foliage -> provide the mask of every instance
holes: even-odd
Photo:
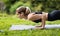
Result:
[[[13,5],[16,1],[20,1],[18,0],[2,0],[6,6],[5,10],[6,10],[8,14],[10,14],[10,10],[9,10],[12,4]]]
[[[13,5],[11,5],[10,11],[11,13],[15,13],[16,9],[24,3],[22,2],[17,2]]]
[[[29,0],[28,2],[27,0],[5,0],[3,1],[6,4],[6,9],[9,10],[8,12],[11,12],[11,13],[14,12],[16,8],[23,5],[23,6],[27,6],[30,7],[32,11],[46,11],[46,12],[51,12],[52,10],[60,10],[60,1],[59,0]],[[21,3],[18,2],[21,2]],[[22,3],[22,4],[21,4]]]
[[[18,1],[20,2],[16,2],[13,6],[12,4],[10,9],[11,15],[13,13],[14,14],[15,13],[17,8],[21,6],[26,6],[30,7],[30,2],[25,2],[27,3],[22,2]]]

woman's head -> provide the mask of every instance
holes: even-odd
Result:
[[[16,10],[16,14],[19,16],[17,17],[23,17],[23,19],[25,15],[26,17],[31,11],[29,7],[21,6],[22,7],[18,7]]]

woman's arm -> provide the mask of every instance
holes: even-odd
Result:
[[[46,16],[45,12],[44,14],[32,14],[28,15],[28,20],[32,20],[33,21],[37,19],[43,19],[42,20],[41,26],[36,26],[37,29],[41,29],[45,27]],[[38,17],[39,18],[37,18],[37,17]]]
[[[42,16],[41,21],[42,19],[41,25],[35,27],[38,29],[42,29],[45,28],[46,16],[45,12],[43,15],[42,13]]]
[[[42,14],[42,23],[41,24],[42,28],[45,28],[46,16],[46,14]]]

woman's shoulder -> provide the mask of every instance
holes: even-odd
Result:
[[[31,16],[35,14],[36,13],[32,13],[28,14],[28,16]]]
[[[28,14],[27,18],[28,20],[32,20],[32,18],[34,14],[35,13],[32,13]]]

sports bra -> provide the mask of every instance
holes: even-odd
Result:
[[[32,21],[35,22],[37,23],[42,21],[40,20],[42,19],[37,19],[37,20]],[[35,14],[42,14],[42,12],[35,12]]]

